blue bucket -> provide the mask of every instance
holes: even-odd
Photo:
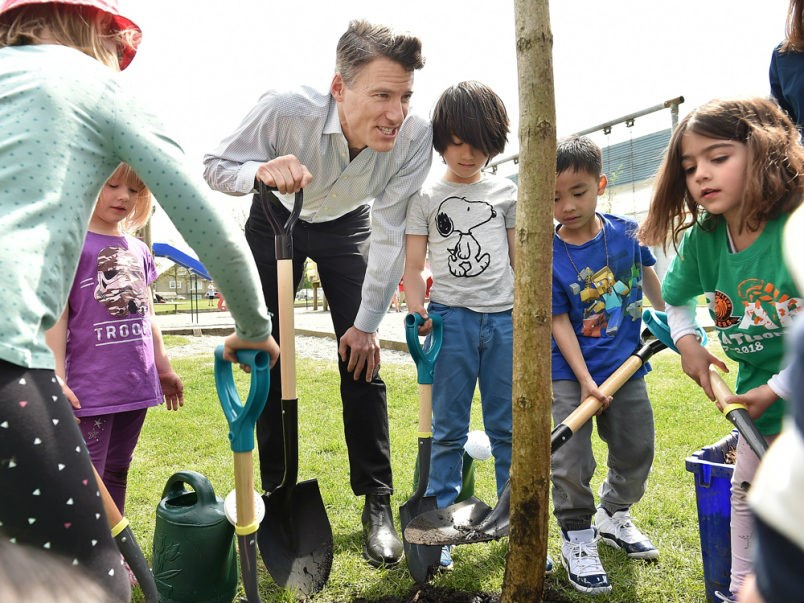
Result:
[[[703,448],[686,459],[686,470],[694,474],[698,517],[705,585],[707,600],[711,602],[716,601],[714,594],[716,590],[724,592],[729,590],[731,557],[730,532],[730,484],[733,472],[733,465],[725,462],[727,450],[736,448],[738,433],[735,429],[733,432],[714,444]]]

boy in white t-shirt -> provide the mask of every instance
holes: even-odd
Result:
[[[484,425],[492,445],[498,496],[508,479],[511,460],[512,413],[511,409],[513,329],[512,319],[514,246],[513,241],[517,188],[510,179],[481,172],[491,158],[505,150],[509,121],[503,102],[490,88],[478,82],[467,81],[448,88],[441,96],[433,112],[433,143],[447,167],[441,179],[427,184],[411,201],[407,214],[405,288],[408,310],[425,318],[435,313],[443,318],[443,343],[434,369],[433,396],[433,439],[428,494],[436,497],[439,509],[453,503],[461,490],[462,456],[470,425],[470,410],[475,388],[479,381]],[[433,279],[429,307],[425,309],[425,282],[422,275],[428,253]],[[440,567],[452,568],[451,550],[443,547]],[[429,333],[433,323],[427,319],[420,329],[420,335]]]

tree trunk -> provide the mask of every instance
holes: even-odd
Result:
[[[552,231],[555,184],[555,154],[556,140],[552,56],[552,38],[547,0],[515,0],[516,36],[519,87],[520,127],[520,154],[518,203],[517,208],[514,325],[513,412],[513,452],[511,472],[511,523],[508,555],[502,593],[502,603],[531,603],[543,599],[547,536],[551,417],[551,317]]]

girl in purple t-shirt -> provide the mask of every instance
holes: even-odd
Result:
[[[158,405],[164,400],[169,411],[183,406],[183,383],[172,368],[164,348],[160,331],[152,319],[150,284],[157,276],[152,255],[143,242],[128,234],[143,226],[151,215],[151,193],[128,165],[122,163],[103,186],[93,213],[67,306],[61,318],[47,334],[47,340],[55,355],[57,376],[61,378],[64,393],[72,405],[93,463],[120,511],[124,512],[127,474],[148,407]]]

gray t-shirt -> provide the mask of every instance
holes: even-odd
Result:
[[[517,191],[516,185],[509,179],[494,175],[484,174],[483,179],[473,184],[457,184],[440,180],[426,184],[420,193],[412,198],[408,209],[406,234],[427,235],[430,267],[433,275],[433,283],[430,293],[430,300],[444,305],[463,307],[479,312],[498,312],[512,309],[514,293],[513,270],[510,263],[507,230],[514,228]]]

